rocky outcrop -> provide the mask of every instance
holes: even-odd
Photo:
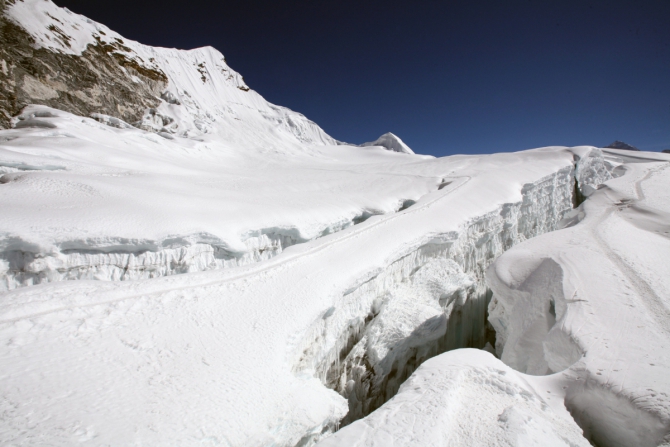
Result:
[[[604,147],[607,148],[636,151],[640,151],[641,150],[637,148],[624,142],[617,140]]]
[[[149,61],[145,61],[124,44],[124,40],[116,38],[113,42],[102,41],[98,36],[80,55],[63,53],[44,48],[38,48],[33,37],[21,26],[13,21],[5,12],[18,0],[0,1],[2,12],[0,19],[0,128],[11,128],[10,117],[17,115],[27,104],[42,104],[83,116],[99,113],[115,117],[132,124],[141,120],[146,109],[156,107],[160,102],[160,96],[168,82],[167,76]],[[69,47],[70,37],[54,24],[48,27],[53,39]]]

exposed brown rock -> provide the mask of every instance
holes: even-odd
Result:
[[[92,113],[100,113],[118,118],[130,123],[138,122],[147,108],[157,107],[168,80],[163,72],[147,64],[119,39],[112,43],[104,42],[97,38],[96,44],[89,44],[81,56],[64,54],[43,48],[36,49],[34,39],[22,28],[0,13],[0,128],[10,128],[10,117],[17,115],[27,104],[42,104],[83,116],[88,116]],[[64,45],[69,46],[69,37],[55,26],[50,30]],[[4,0],[0,0],[0,11],[4,10]]]

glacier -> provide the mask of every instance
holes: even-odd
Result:
[[[559,223],[560,230],[540,235],[509,248],[488,267],[484,278],[493,295],[488,306],[488,320],[495,330],[497,359],[486,352],[455,350],[426,362],[401,386],[398,394],[370,415],[352,423],[318,445],[566,445],[648,446],[665,445],[668,441],[668,393],[662,390],[667,382],[668,305],[667,292],[669,238],[667,193],[659,189],[668,182],[667,159],[654,154],[636,155],[634,163],[620,164],[627,155],[609,150],[604,154],[617,175],[607,180],[607,170],[597,169],[591,160],[581,174],[591,172],[591,179],[581,179],[585,185],[605,179],[597,188],[588,187],[589,198]],[[490,393],[491,385],[495,393],[503,391],[501,398],[479,399],[478,393]],[[530,400],[540,406],[541,410],[526,412]],[[500,380],[521,384],[521,389],[500,384]],[[483,422],[486,428],[474,430],[474,426]],[[482,421],[482,413],[492,415]]]
[[[103,25],[42,0],[6,0],[1,20],[16,38],[1,50],[3,88],[16,96],[16,104],[0,103],[0,204],[0,413],[0,440],[7,445],[88,445],[359,446],[443,445],[659,446],[670,443],[670,365],[666,358],[670,334],[670,236],[669,155],[591,147],[546,147],[512,153],[437,158],[416,154],[391,132],[360,146],[337,141],[300,113],[267,102],[212,48],[183,50],[149,47],[124,38]],[[41,62],[42,71],[25,72],[26,54]],[[74,88],[83,72],[93,81]]]

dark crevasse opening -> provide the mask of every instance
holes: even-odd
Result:
[[[580,188],[579,183],[577,179],[576,178],[574,183],[573,200],[573,208],[576,208],[580,206],[586,199]]]
[[[308,344],[296,369],[313,369],[325,385],[341,394],[349,402],[349,412],[340,422],[340,426],[345,426],[371,413],[394,396],[404,381],[426,360],[448,351],[463,348],[485,349],[495,355],[496,332],[488,320],[488,308],[493,296],[485,281],[485,270],[500,254],[520,242],[559,228],[559,223],[583,198],[576,182],[574,168],[566,168],[533,184],[524,185],[522,202],[503,204],[498,211],[488,213],[472,221],[459,233],[449,237],[453,241],[440,244],[428,244],[388,266],[386,270],[347,293],[337,309],[333,308],[319,325],[317,338]],[[335,347],[325,353],[320,346],[331,329],[339,334]],[[417,314],[426,315],[426,308],[434,314],[422,320],[413,320]],[[403,332],[401,327],[411,327],[411,331]],[[364,316],[359,313],[361,308],[366,309]],[[403,323],[394,326],[394,321]]]
[[[488,308],[492,295],[489,289],[479,292],[474,287],[464,292],[467,297],[459,302],[449,301],[449,296],[445,300],[445,313],[432,319],[427,320],[418,327],[404,340],[391,349],[384,359],[371,359],[369,354],[355,349],[376,316],[371,312],[360,327],[353,328],[351,333],[338,357],[338,361],[333,363],[327,374],[327,384],[349,400],[349,414],[340,422],[340,426],[345,426],[371,413],[393,397],[398,391],[400,387],[421,364],[430,358],[455,349],[464,348],[485,349],[493,354],[495,343],[495,331],[488,321]]]

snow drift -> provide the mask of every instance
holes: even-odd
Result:
[[[525,377],[498,361],[490,354],[482,351],[466,349],[451,352],[427,361],[402,386],[398,395],[389,403],[364,420],[358,421],[318,444],[319,447],[352,445],[363,446],[435,446],[444,445],[491,446],[495,445],[588,447],[592,445],[584,439],[580,429],[560,403],[560,392],[540,393],[537,389],[546,388],[532,377]]]

